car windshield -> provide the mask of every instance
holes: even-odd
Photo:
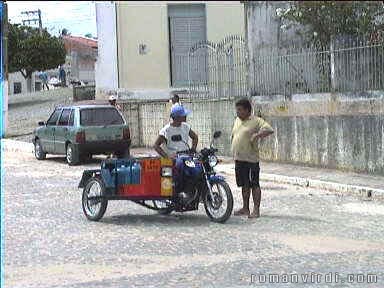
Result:
[[[123,119],[119,113],[115,108],[88,108],[86,109],[82,109],[80,112],[80,124],[83,126],[95,126],[116,125],[120,125],[124,124],[124,120]]]

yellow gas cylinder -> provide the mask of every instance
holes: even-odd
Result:
[[[173,192],[173,180],[172,176],[173,164],[173,160],[168,158],[161,158],[161,167],[162,171],[166,171],[171,173],[170,174],[168,173],[164,176],[162,172],[161,179],[161,196],[168,197],[168,196],[172,196]],[[164,169],[162,168],[166,168],[166,170]]]

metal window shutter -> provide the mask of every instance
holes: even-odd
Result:
[[[172,68],[173,82],[175,86],[182,86],[188,84],[188,61],[187,57],[189,49],[194,45],[199,42],[206,40],[206,28],[205,17],[171,17],[170,21],[172,64]]]

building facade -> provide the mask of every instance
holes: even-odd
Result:
[[[67,84],[69,85],[71,80],[80,81],[87,85],[95,85],[95,66],[97,55],[97,41],[89,38],[69,35],[70,36],[63,36],[64,44],[66,51],[66,59],[64,64],[64,68],[66,72]],[[20,72],[13,73],[10,73],[8,79],[8,92],[10,95],[24,93],[28,93],[28,80],[24,78]],[[43,89],[42,83],[38,72],[34,72],[31,77],[31,92],[36,92]],[[48,79],[55,78],[59,79],[59,68],[45,71],[48,75]]]
[[[135,1],[123,2],[112,2],[96,3],[96,11],[99,46],[99,53],[96,67],[96,83],[97,97],[104,97],[110,90],[114,91],[118,90],[130,93],[159,94],[166,94],[173,89],[184,89],[188,75],[185,68],[187,55],[190,48],[197,43],[207,41],[217,42],[229,35],[244,35],[244,7],[240,1],[230,1],[226,2],[216,1],[185,2],[180,1],[144,2]]]

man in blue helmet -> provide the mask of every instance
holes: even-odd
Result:
[[[198,142],[198,136],[185,121],[186,116],[191,113],[181,105],[174,105],[171,110],[171,114],[172,122],[163,127],[160,131],[157,139],[155,143],[154,148],[160,156],[174,158],[177,153],[179,152],[188,150],[189,148],[187,144],[190,137],[192,140],[192,146],[191,150],[195,152]],[[179,134],[181,137],[181,141],[174,141],[173,136],[178,136]],[[164,143],[166,147],[166,151],[160,146]]]

